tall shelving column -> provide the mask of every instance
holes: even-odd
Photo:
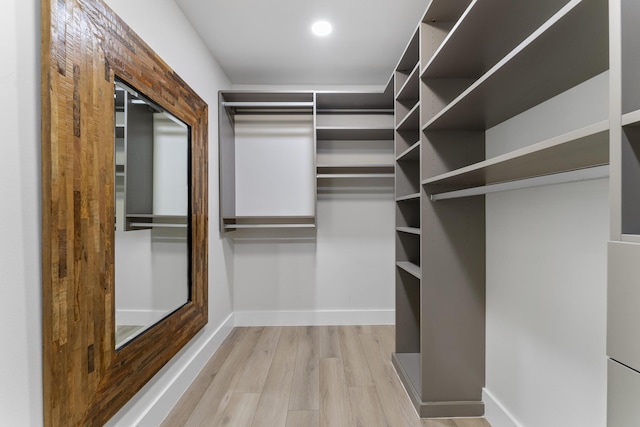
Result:
[[[400,333],[396,333],[396,352],[394,356],[394,363],[402,365],[404,369],[413,372],[412,378],[419,376],[420,364],[420,294],[421,276],[420,253],[421,226],[420,221],[420,131],[419,116],[420,112],[419,91],[419,36],[416,30],[395,71],[395,116],[396,194],[396,328]]]
[[[640,14],[640,4],[634,0],[610,0],[611,72],[610,122],[611,126],[611,240],[608,246],[607,349],[608,361],[608,394],[607,425],[611,427],[640,425],[640,408],[637,403],[640,390],[640,337],[638,332],[640,296],[640,270],[637,263],[640,258],[640,204],[638,194],[640,187],[640,88],[637,83],[640,76],[640,46],[638,42],[640,35],[637,24]]]
[[[499,0],[469,1],[432,0],[421,22],[419,31],[420,61],[420,154],[419,158],[420,192],[420,292],[407,293],[402,279],[397,284],[397,352],[393,358],[394,366],[421,417],[459,417],[483,415],[484,407],[481,398],[485,372],[485,193],[536,185],[602,177],[608,162],[608,121],[588,123],[579,129],[568,129],[562,134],[510,151],[489,159],[485,158],[486,131],[598,75],[607,69],[607,0],[573,0],[563,7],[553,0],[513,4]],[[404,183],[403,168],[397,167],[397,182]],[[397,115],[404,116],[407,106],[396,104]]]

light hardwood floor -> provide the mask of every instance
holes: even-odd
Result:
[[[211,359],[164,422],[163,427],[187,426],[296,427],[491,427],[483,418],[419,420],[395,373],[390,361],[394,345],[394,326],[325,326],[319,327],[259,327],[235,328]]]

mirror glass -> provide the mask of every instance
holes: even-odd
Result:
[[[120,348],[189,301],[190,278],[189,241],[189,152],[190,130],[188,126],[125,83],[116,79],[114,90],[115,108],[115,294],[116,348]]]

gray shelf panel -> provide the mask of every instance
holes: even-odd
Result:
[[[287,217],[273,216],[256,217],[252,216],[236,216],[232,217],[224,217],[223,219],[224,229],[257,228],[315,228],[315,217],[311,216],[291,216]]]
[[[419,159],[420,153],[420,141],[418,141],[398,156],[397,155],[396,161],[417,160]]]
[[[625,114],[623,114],[621,121],[622,126],[632,126],[630,127],[640,126],[640,110],[636,110]]]
[[[392,363],[414,406],[418,411],[418,409],[422,403],[421,392],[422,386],[421,363],[420,353],[394,353],[392,356]]]
[[[223,98],[221,102],[256,103],[274,103],[293,102],[297,103],[302,102],[313,102],[313,92],[272,92],[266,91],[262,92],[246,91],[221,91],[220,93]]]
[[[572,0],[572,2],[555,15],[459,96],[450,103],[422,128],[427,130],[446,129],[487,129],[536,105],[608,69],[608,9],[607,2],[595,0]]]
[[[410,40],[399,61],[396,67],[396,71],[400,72],[407,75],[411,72],[419,61],[419,31],[416,29]]]
[[[457,21],[470,4],[472,0],[432,0],[428,7],[422,20],[423,23],[436,22],[440,22]]]
[[[419,201],[420,199],[420,193],[413,193],[415,194],[411,194],[404,196],[395,198],[397,202],[410,201]]]
[[[397,131],[417,130],[420,126],[420,103],[417,103],[407,114],[399,123],[396,128]]]
[[[316,127],[317,140],[393,140],[393,129],[391,128],[350,127]]]
[[[526,2],[506,2],[502,0],[473,1],[428,63],[424,64],[422,78],[478,78],[557,12],[561,6],[557,0],[541,0]]]
[[[393,174],[394,170],[394,165],[390,164],[365,164],[359,165],[355,164],[351,165],[331,165],[319,164],[316,168],[318,174],[328,175],[337,174]]]
[[[412,227],[398,227],[395,229],[399,232],[401,232],[411,234],[419,235],[422,233],[421,232],[420,228]]]
[[[608,164],[609,160],[609,125],[608,120],[516,150],[506,154],[453,171],[423,180],[422,184],[426,187],[428,194],[434,194],[498,183],[525,179]]]
[[[412,104],[418,102],[419,98],[419,64],[416,65],[409,75],[406,81],[401,88],[400,88],[396,97],[396,100],[406,103],[411,102]]]
[[[384,92],[375,93],[371,92],[318,92],[316,95],[316,107],[319,113],[325,110],[331,110],[370,109],[375,110],[379,109],[384,110],[393,108],[393,85],[389,84]]]
[[[418,279],[421,279],[421,270],[420,266],[417,265],[409,262],[397,262],[396,264],[398,267],[412,275]]]

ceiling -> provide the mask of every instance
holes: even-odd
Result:
[[[386,85],[392,72],[427,6],[430,0],[175,0],[204,41],[233,84],[241,85]],[[320,19],[330,21],[334,27],[331,35],[321,38],[313,35],[310,30],[312,23]]]

